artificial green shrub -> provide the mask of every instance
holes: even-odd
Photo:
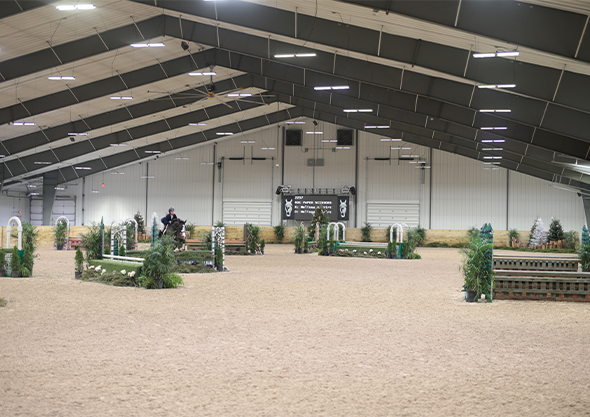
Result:
[[[14,271],[19,271],[20,267],[20,259],[18,255],[18,250],[17,246],[14,246],[12,250],[11,265],[11,270]]]
[[[149,249],[144,259],[143,266],[143,274],[149,279],[153,279],[157,286],[163,281],[165,277],[171,273],[173,265],[176,262],[173,251],[173,243],[171,239],[164,236]]]
[[[283,239],[284,239],[285,227],[282,225],[278,225],[274,227],[274,230],[275,238],[278,243],[282,243]]]

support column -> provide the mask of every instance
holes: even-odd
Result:
[[[58,177],[58,171],[51,171],[43,174],[43,219],[42,224],[46,226],[50,225],[51,221],[52,211],[55,199],[56,192],[55,187],[59,184],[57,183]]]
[[[582,197],[582,199],[584,207],[586,222],[587,226],[589,224],[590,216],[590,198]]]

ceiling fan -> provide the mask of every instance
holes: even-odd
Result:
[[[271,95],[256,93],[242,93],[243,87],[237,87],[234,89],[221,92],[217,92],[216,86],[213,80],[213,75],[211,75],[210,82],[211,83],[204,85],[204,92],[202,88],[193,87],[188,84],[184,86],[190,89],[179,93],[176,93],[157,91],[148,90],[148,93],[164,94],[164,96],[153,99],[149,101],[162,100],[172,100],[171,94],[175,94],[175,99],[188,99],[192,100],[201,98],[197,102],[205,100],[217,100],[224,105],[232,109],[234,108],[221,98],[227,97],[234,101],[240,101],[254,103],[259,103],[259,101],[254,101],[253,98],[260,98],[264,104],[264,97],[275,97],[275,95]]]

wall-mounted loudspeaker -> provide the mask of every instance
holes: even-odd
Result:
[[[285,145],[288,146],[302,146],[302,130],[286,130]]]
[[[340,146],[353,146],[353,130],[343,129],[339,129],[337,132],[337,145]]]

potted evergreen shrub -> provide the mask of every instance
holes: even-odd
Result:
[[[215,265],[217,269],[218,272],[223,272],[223,253],[220,245],[217,245],[215,251]]]
[[[303,226],[299,225],[295,228],[295,232],[293,236],[293,241],[295,248],[295,253],[301,254],[303,250],[303,246],[305,238],[305,230]]]
[[[508,230],[509,247],[512,247],[513,243],[513,239],[519,240],[519,234],[517,230],[518,229],[512,229]]]
[[[424,228],[420,227],[416,227],[415,230],[417,238],[417,244],[420,248],[422,246],[425,240],[425,238],[426,232]]]
[[[6,268],[5,270],[6,263],[6,259],[4,251],[0,249],[0,277],[5,277],[6,275]]]
[[[11,277],[16,278],[20,277],[20,259],[18,255],[18,250],[16,246],[14,246],[12,251],[11,260]]]
[[[172,272],[173,266],[176,262],[173,251],[173,241],[168,237],[164,237],[157,241],[148,251],[144,259],[142,270],[145,275],[148,279],[153,280],[157,289],[162,289],[163,287],[165,277]]]
[[[277,243],[282,243],[282,242],[284,238],[285,227],[282,225],[278,225],[274,227],[274,231],[275,237]]]
[[[75,277],[76,279],[80,279],[82,275],[83,271],[83,268],[84,256],[79,246],[76,250],[75,259],[76,268],[75,271]]]
[[[65,221],[61,220],[56,224],[55,233],[56,246],[57,250],[63,250],[63,247],[66,241],[67,229],[67,225]]]
[[[261,239],[260,242],[260,246],[261,254],[264,255],[264,251],[266,243],[264,239]]]
[[[21,276],[25,277],[28,276],[32,276],[33,268],[33,254],[32,254],[30,249],[29,248],[25,248],[22,260],[21,271],[20,269],[21,275]]]
[[[486,294],[486,299],[490,293],[493,286],[493,279],[494,275],[492,267],[492,263],[489,255],[493,249],[493,243],[488,243],[478,236],[471,236],[467,242],[466,247],[461,250],[463,257],[461,268],[464,278],[464,288],[467,294],[466,298],[467,302],[473,302],[479,299],[482,294]]]
[[[577,252],[579,259],[580,264],[583,272],[587,272],[590,271],[590,244],[582,244],[579,248]]]
[[[365,222],[364,226],[361,229],[362,237],[362,241],[365,242],[370,242],[371,240],[371,234],[372,226],[370,223],[366,222]]]
[[[388,241],[387,252],[387,257],[390,259],[395,259],[396,257],[396,243],[391,241],[389,243]]]

